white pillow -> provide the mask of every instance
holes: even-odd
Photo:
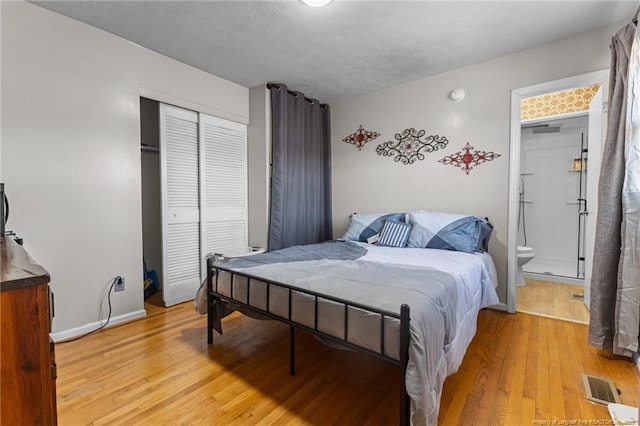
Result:
[[[386,220],[391,220],[399,222],[405,222],[405,213],[374,213],[362,214],[354,213],[350,218],[350,224],[348,229],[341,240],[350,241],[356,241],[367,242],[368,238],[380,233]]]

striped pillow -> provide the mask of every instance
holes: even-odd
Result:
[[[387,220],[384,225],[377,244],[381,246],[400,247],[405,247],[407,243],[413,224],[396,222],[396,221]]]

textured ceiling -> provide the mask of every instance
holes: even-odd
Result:
[[[246,87],[253,87],[266,82],[281,82],[309,96],[329,103],[400,84],[511,53],[630,19],[638,6],[638,1],[470,1],[354,1],[337,0],[322,8],[313,8],[296,1],[38,1],[34,3],[115,34],[150,49]]]

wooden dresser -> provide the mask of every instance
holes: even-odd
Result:
[[[0,243],[0,425],[57,425],[55,380],[56,374],[54,344],[50,337],[53,308],[52,298],[49,288],[49,275],[47,271],[32,260],[26,251],[11,238],[7,237]]]

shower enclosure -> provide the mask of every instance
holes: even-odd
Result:
[[[576,117],[522,124],[521,137],[521,170],[519,194],[518,244],[533,247],[536,256],[522,268],[525,273],[572,279],[578,282],[584,278],[585,268],[585,222],[584,217],[587,213],[586,196],[587,164],[587,141],[588,119],[586,115]]]

